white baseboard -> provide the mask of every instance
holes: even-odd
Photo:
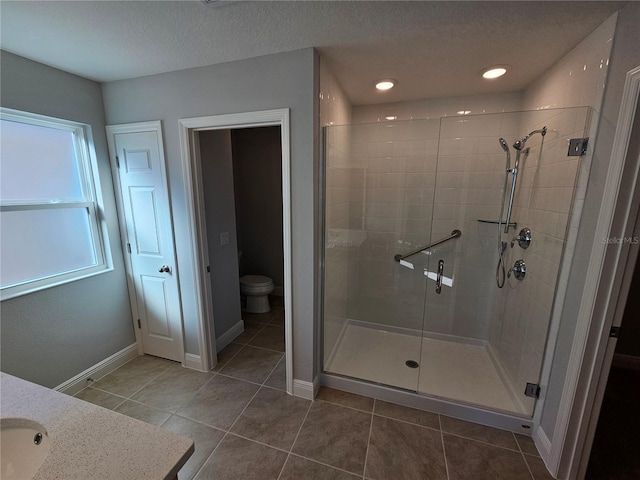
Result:
[[[202,360],[200,355],[191,354],[186,352],[185,357],[184,367],[187,368],[196,370],[201,371],[205,371],[202,367]]]
[[[300,397],[309,400],[314,400],[316,394],[319,387],[319,379],[316,377],[313,382],[309,382],[296,379],[293,380],[293,396]]]
[[[244,332],[244,322],[241,318],[241,320],[235,324],[226,332],[216,339],[216,349],[218,353],[233,341],[233,340]]]
[[[532,437],[533,441],[541,456],[544,462],[549,470],[549,464],[553,461],[552,456],[552,445],[550,440],[546,433],[541,426],[534,429]]]
[[[619,368],[627,369],[632,370],[640,370],[640,357],[636,356],[615,353],[613,357],[613,361],[612,366]]]
[[[73,396],[88,386],[88,378],[96,381],[110,373],[126,363],[139,356],[137,343],[134,343],[105,359],[93,366],[54,388],[54,390]]]

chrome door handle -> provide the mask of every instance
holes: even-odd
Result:
[[[444,267],[444,262],[443,260],[439,260],[438,264],[438,268],[436,282],[436,293],[439,294],[441,293],[442,285],[442,279]]]
[[[167,265],[163,265],[157,270],[161,273],[170,273],[171,270],[169,266]]]

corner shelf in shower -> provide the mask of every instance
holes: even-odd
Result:
[[[506,222],[501,222],[488,220],[478,219],[476,220],[481,223],[496,224],[496,225],[499,223],[506,225]],[[510,222],[508,226],[514,228],[514,230],[517,229],[517,222]]]

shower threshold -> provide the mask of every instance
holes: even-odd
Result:
[[[325,368],[326,372],[412,391],[427,395],[517,415],[526,415],[525,409],[519,402],[492,355],[487,343],[481,340],[444,336],[437,338],[418,335],[411,331],[403,331],[365,322],[349,320],[345,326],[335,349]],[[419,363],[419,368],[409,368],[406,362],[410,359]]]

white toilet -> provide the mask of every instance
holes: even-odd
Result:
[[[270,306],[268,296],[274,289],[274,284],[272,279],[266,276],[254,275],[246,275],[240,278],[240,289],[242,305],[242,310],[251,313],[266,313],[270,311]]]

